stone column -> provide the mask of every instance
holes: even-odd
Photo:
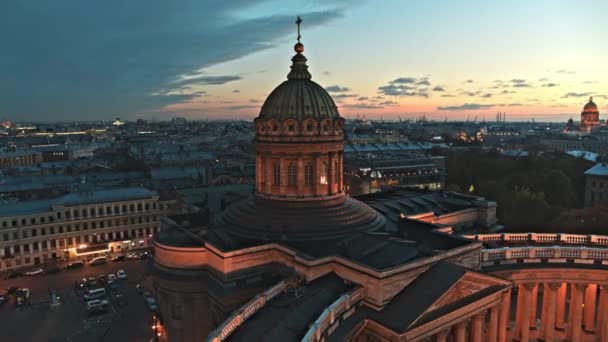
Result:
[[[518,327],[520,330],[520,342],[529,342],[530,326],[531,308],[532,294],[532,290],[537,284],[524,284],[523,289],[523,293],[518,295],[523,295],[523,309],[521,312],[521,319],[520,323]]]
[[[606,342],[608,339],[608,313],[606,312],[608,309],[608,286],[604,285],[600,286],[599,304],[597,317],[596,332],[596,342]]]
[[[273,165],[273,161],[269,158],[265,157],[265,189],[264,193],[270,194],[272,193],[273,179],[273,171],[274,173]]]
[[[524,294],[525,290],[523,284],[518,284],[517,299],[516,307],[515,326],[513,332],[512,337],[517,340],[520,338],[521,330],[521,326],[522,316],[524,309],[525,304],[524,303]]]
[[[493,342],[497,341],[498,337],[498,327],[499,313],[499,309],[498,305],[491,308],[490,311],[489,327],[488,328],[487,342]]]
[[[458,323],[455,327],[455,338],[456,342],[466,342],[466,330],[465,330],[467,322],[465,321]]]
[[[545,291],[544,295],[546,300],[543,301],[547,303],[545,317],[541,318],[541,323],[543,326],[544,337],[544,341],[548,342],[550,341],[554,341],[555,337],[556,306],[557,302],[557,290],[561,287],[562,283],[555,283],[553,284],[547,284],[545,287]]]
[[[334,192],[335,176],[337,172],[336,171],[334,165],[335,156],[335,152],[330,152],[328,155],[328,179],[327,194],[331,196]]]
[[[473,316],[471,326],[471,332],[470,330],[471,337],[471,341],[474,342],[482,342],[483,330],[483,326],[484,312],[483,312]]]
[[[548,313],[547,312],[547,308],[549,297],[549,284],[544,282],[543,287],[543,298],[541,306],[541,314],[540,321],[541,319],[538,335],[539,337],[545,336],[545,321],[546,323]],[[553,315],[555,315],[554,312]]]
[[[567,291],[567,283],[562,283],[557,291],[556,314],[556,318],[555,325],[556,329],[560,330],[564,330],[565,310]]]
[[[279,163],[280,167],[280,182],[279,191],[280,195],[286,195],[287,191],[288,177],[288,162],[285,158],[281,158]]]
[[[572,316],[568,318],[568,327],[567,340],[573,342],[577,342],[581,341],[582,329],[582,320],[583,310],[582,306],[583,302],[583,298],[586,285],[580,284],[574,284],[571,288],[571,299],[570,303]]]
[[[260,155],[256,155],[256,190],[257,192],[261,192],[262,188],[262,181],[263,177],[262,172],[262,158]]]
[[[297,173],[296,172],[297,192],[298,196],[302,196],[303,194],[303,189],[305,181],[304,178],[305,173],[304,162],[302,156],[298,156],[297,161],[296,167]]]
[[[510,317],[511,290],[510,289],[502,293],[502,301],[500,305],[499,319],[498,330],[498,342],[507,342],[507,331],[509,323]]]
[[[531,301],[530,299],[531,304],[530,309],[530,318],[529,325],[530,329],[535,330],[536,328],[537,309],[538,307],[538,284],[534,284],[530,294],[531,296]]]
[[[588,284],[585,292],[584,305],[583,321],[583,325],[586,331],[593,332],[595,328],[595,312],[596,306],[597,284]]]
[[[449,333],[449,328],[448,330],[444,330],[439,332],[435,335],[435,341],[438,342],[445,342],[447,341],[447,337]]]

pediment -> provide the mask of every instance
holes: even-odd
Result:
[[[497,285],[504,285],[506,282],[501,279],[474,272],[467,272],[447,291],[434,303],[425,311],[425,314],[468,297],[487,288]]]

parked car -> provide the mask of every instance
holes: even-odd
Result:
[[[119,279],[125,279],[127,278],[127,274],[126,273],[123,269],[119,269],[116,273],[116,277]]]
[[[157,311],[158,309],[156,301],[153,297],[146,297],[145,299],[147,304],[151,311]]]
[[[7,293],[3,294],[1,294],[0,297],[0,306],[1,306],[8,302],[9,300],[9,294]]]
[[[18,307],[22,307],[28,304],[29,304],[30,296],[31,294],[29,289],[27,288],[21,288],[15,292],[16,297],[15,306]]]
[[[16,286],[11,286],[7,288],[7,292],[6,293],[10,295],[14,294],[20,289]]]
[[[108,283],[109,283],[113,282],[117,280],[117,276],[115,274],[111,273],[107,275],[106,274],[106,279]]]
[[[35,268],[25,273],[26,276],[32,276],[42,274],[44,273],[44,270],[40,268]]]
[[[119,262],[125,260],[126,256],[124,255],[118,255],[112,258],[112,262]]]
[[[66,269],[72,269],[79,268],[85,265],[83,261],[75,261],[67,264]]]
[[[139,259],[142,260],[149,259],[147,258],[151,255],[150,254],[149,252],[145,252],[141,254],[140,253]]]
[[[49,274],[57,273],[61,271],[60,267],[57,265],[55,264],[47,266],[44,270],[44,273]]]
[[[88,289],[86,293],[83,297],[84,301],[88,301],[96,299],[101,299],[106,298],[107,293],[105,288],[96,288],[94,289]]]
[[[83,278],[83,281],[86,287],[93,288],[94,288],[98,287],[98,283],[96,279],[93,277],[89,277],[87,278]]]
[[[109,301],[105,300],[96,299],[94,300],[87,301],[86,306],[88,312],[91,313],[96,313],[103,312],[107,311],[108,307],[108,302]]]
[[[140,254],[138,253],[131,253],[127,255],[127,259],[138,259],[140,258]]]
[[[7,274],[6,279],[11,279],[23,276],[23,274],[21,272],[17,271],[11,271]]]
[[[116,293],[115,296],[116,303],[117,305],[122,307],[127,305],[127,303],[126,299],[123,294],[119,293]]]
[[[89,265],[94,266],[103,264],[107,263],[107,258],[105,257],[98,257],[96,258],[95,258],[89,262]]]
[[[138,294],[141,294],[145,292],[146,290],[144,286],[140,284],[137,284],[136,286],[136,290]]]

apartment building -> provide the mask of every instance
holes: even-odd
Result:
[[[80,191],[49,199],[0,203],[0,272],[25,266],[42,264],[54,261],[85,260],[110,253],[120,253],[135,249],[150,247],[152,237],[160,228],[160,218],[168,212],[170,202],[163,202],[157,192],[144,188],[120,188],[116,189]]]

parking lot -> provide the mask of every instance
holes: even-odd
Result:
[[[146,278],[144,270],[146,261],[136,260],[125,261],[94,266],[87,265],[76,269],[63,270],[59,273],[0,280],[0,293],[5,292],[8,287],[29,288],[31,293],[28,306],[16,308],[15,303],[15,296],[11,296],[10,301],[0,306],[0,322],[2,322],[2,341],[9,341],[122,341],[150,341],[154,336],[151,328],[153,316],[144,299],[136,290],[136,284],[143,284],[148,290],[152,290],[150,280]],[[86,305],[82,297],[82,291],[75,291],[75,282],[85,277],[96,277],[115,272],[120,269],[125,270],[128,279],[118,280],[116,289],[108,290],[109,303],[107,312],[93,315],[87,312]],[[55,291],[60,298],[60,305],[50,305],[50,291]],[[126,302],[120,306],[115,297],[116,292],[122,294]]]

